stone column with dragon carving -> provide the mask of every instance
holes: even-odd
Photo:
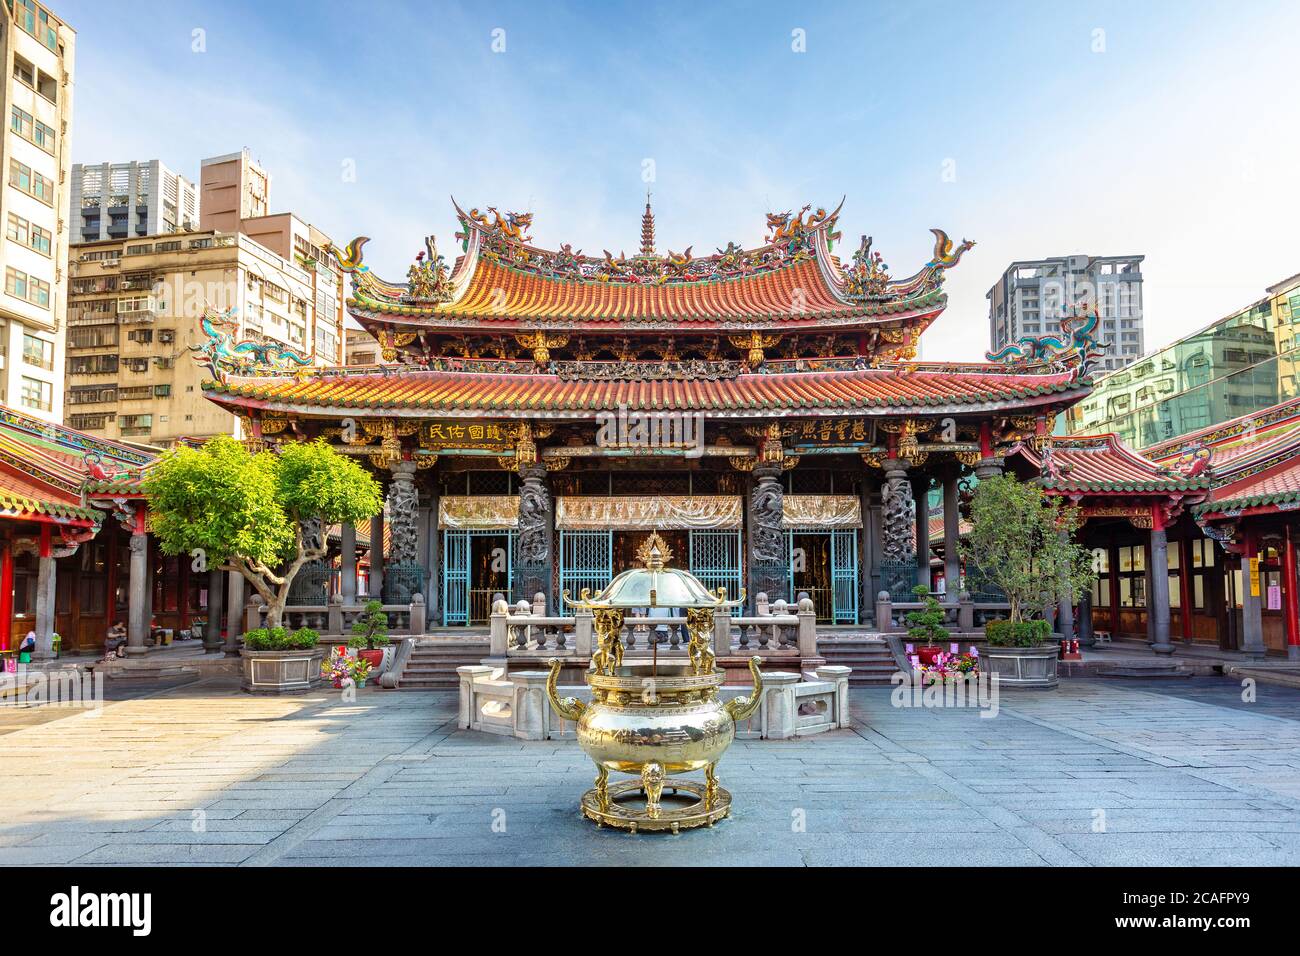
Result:
[[[391,464],[392,479],[389,484],[386,506],[389,529],[389,551],[384,569],[383,596],[385,604],[409,604],[414,594],[421,593],[424,586],[424,570],[418,559],[419,532],[417,525],[419,499],[414,479],[416,464],[410,461],[396,461]]]
[[[753,480],[750,499],[749,554],[751,593],[755,598],[761,593],[767,594],[769,605],[779,599],[788,599],[787,592],[789,570],[786,549],[786,539],[783,524],[784,498],[780,477],[783,471],[781,463],[768,461],[756,464],[752,472]]]
[[[516,541],[516,599],[523,598],[531,603],[537,592],[545,595],[548,613],[556,610],[552,585],[552,568],[554,564],[553,506],[544,466],[535,463],[523,467],[520,472],[519,519]]]
[[[892,457],[882,463],[885,479],[882,489],[882,590],[888,591],[895,602],[912,600],[910,590],[916,582],[915,511],[912,487],[904,461]]]

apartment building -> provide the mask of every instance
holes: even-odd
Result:
[[[70,206],[68,137],[72,118],[75,32],[45,7],[33,0],[5,0],[0,18],[0,43],[6,71],[2,87],[9,123],[3,139],[3,163],[7,178],[0,192],[0,220],[5,223],[5,237],[0,242],[0,268],[4,273],[4,293],[0,298],[0,401],[33,416],[60,423],[63,413],[64,338],[68,265],[67,225]]]
[[[1060,317],[1079,303],[1098,308],[1101,321],[1100,338],[1110,344],[1101,366],[1108,370],[1123,368],[1144,353],[1141,256],[1098,256],[1076,255],[1013,262],[988,292],[991,351],[997,351],[1023,338],[1060,333]]]
[[[1131,445],[1143,449],[1207,427],[1252,414],[1300,397],[1300,337],[1300,274],[1269,287],[1262,298],[1099,379],[1089,397],[1069,410],[1066,424],[1072,433],[1114,432]]]
[[[166,446],[182,439],[204,439],[219,434],[240,434],[235,417],[204,399],[199,385],[209,374],[194,362],[192,348],[206,339],[198,323],[206,306],[223,312],[234,307],[238,338],[281,343],[314,358],[319,365],[338,364],[336,317],[318,315],[319,291],[325,283],[321,270],[278,254],[243,234],[208,231],[182,235],[172,234],[82,244],[75,247],[69,287],[66,417],[69,426],[105,437]],[[320,329],[330,328],[332,339],[321,336]],[[324,353],[316,348],[322,343],[331,344]]]
[[[90,242],[108,239],[122,239],[196,230],[200,227],[198,191],[194,183],[174,172],[158,160],[119,163],[73,164],[71,175],[71,198],[73,241]]]
[[[343,310],[343,273],[328,252],[331,237],[291,212],[270,214],[271,176],[245,150],[202,160],[200,174],[200,230],[229,233],[240,232],[285,259],[293,261],[314,275],[313,298],[317,319],[313,342],[316,356],[332,364],[344,363]]]

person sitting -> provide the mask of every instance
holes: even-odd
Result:
[[[32,655],[36,648],[36,635],[34,630],[28,632],[22,641],[18,649],[18,662],[24,664],[31,663]]]
[[[123,656],[127,637],[127,629],[123,621],[119,620],[108,629],[106,639],[106,657]]]

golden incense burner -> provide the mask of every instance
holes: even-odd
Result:
[[[716,695],[724,680],[711,650],[714,610],[737,606],[745,597],[729,603],[722,588],[714,595],[688,572],[664,567],[672,554],[656,532],[637,550],[644,567],[622,572],[594,599],[587,590],[571,605],[592,611],[598,647],[586,677],[592,692],[591,703],[557,696],[556,687],[562,661],[551,660],[547,691],[551,705],[562,718],[576,722],[578,743],[599,768],[594,787],[582,796],[581,813],[598,824],[631,830],[672,830],[711,825],[729,814],[732,795],[718,784],[716,766],[734,738],[736,723],[749,717],[760,705],[762,685],[759,656],[750,659],[753,693],[724,702]],[[689,663],[659,667],[655,642],[650,663],[624,664],[620,635],[627,608],[685,608]],[[696,800],[683,806],[664,806],[661,801],[665,786],[674,796],[684,792]],[[705,783],[669,778],[703,769]],[[636,775],[636,779],[608,784],[609,771]],[[638,789],[644,793],[643,807],[629,798]]]

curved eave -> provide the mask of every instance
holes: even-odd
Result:
[[[18,520],[28,520],[66,525],[90,527],[98,524],[102,521],[103,513],[92,508],[77,506],[55,502],[45,502],[9,495],[0,495],[0,517]]]
[[[1138,493],[1160,495],[1207,490],[1208,484],[1185,480],[1086,481],[1080,482],[1062,482],[1050,479],[1041,479],[1040,484],[1044,489],[1063,493],[1073,493],[1119,495]]]
[[[433,380],[421,376],[456,374],[452,373],[415,373],[410,376],[382,379],[388,393],[370,398],[332,397],[319,380],[308,382],[291,395],[276,395],[267,389],[286,386],[280,381],[204,382],[204,396],[222,406],[275,411],[304,417],[335,418],[342,416],[396,417],[414,414],[449,417],[592,419],[618,405],[611,397],[619,385],[640,386],[631,398],[638,411],[697,412],[711,419],[761,418],[794,413],[813,417],[850,414],[877,418],[905,414],[968,414],[1067,404],[1088,392],[1088,387],[1066,380],[1001,389],[983,387],[960,392],[951,380],[944,383],[950,392],[940,396],[855,395],[846,378],[821,378],[813,394],[791,395],[774,376],[747,376],[742,385],[750,394],[738,396],[731,384],[740,380],[699,383],[691,396],[679,397],[681,382],[631,383],[590,382],[580,400],[547,402],[546,391],[571,386],[550,376],[520,376],[523,389],[493,401],[483,396],[501,382],[470,373]],[[853,373],[793,373],[784,377],[845,375]],[[437,391],[437,397],[421,396],[421,385]]]
[[[368,331],[375,329],[400,328],[415,330],[497,333],[543,329],[571,332],[655,333],[667,331],[694,332],[734,331],[752,328],[786,332],[799,330],[836,328],[848,331],[921,323],[927,328],[947,306],[947,294],[939,293],[934,300],[912,309],[886,314],[847,314],[828,311],[811,311],[795,315],[779,312],[753,314],[744,316],[691,318],[668,316],[654,316],[623,318],[590,318],[571,316],[538,319],[499,315],[408,314],[355,308],[349,299],[349,314]]]
[[[1193,507],[1193,511],[1197,516],[1211,520],[1218,518],[1240,517],[1280,510],[1282,505],[1291,505],[1300,508],[1300,492],[1280,492],[1255,495],[1204,503]]]

